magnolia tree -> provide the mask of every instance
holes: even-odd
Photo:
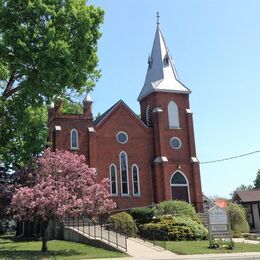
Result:
[[[49,149],[44,151],[44,155],[36,160],[36,166],[33,173],[36,174],[36,180],[34,185],[30,187],[21,187],[17,189],[12,198],[10,210],[14,218],[21,221],[27,220],[37,222],[41,224],[42,245],[42,252],[47,251],[47,239],[46,230],[50,219],[57,218],[61,221],[67,216],[79,216],[83,214],[95,215],[112,209],[117,205],[109,198],[108,185],[108,180],[104,179],[99,183],[96,182],[96,171],[86,165],[84,156],[74,153],[59,151],[53,152]]]

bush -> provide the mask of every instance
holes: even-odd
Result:
[[[130,213],[132,216],[135,222],[137,222],[139,224],[144,224],[150,222],[151,222],[154,216],[154,209],[152,208],[148,208],[142,207],[144,208],[135,208],[130,211]]]
[[[160,217],[154,220],[150,223],[139,226],[139,234],[151,240],[153,231],[163,231],[167,233],[169,240],[201,240],[206,239],[208,234],[207,230],[203,225],[198,223],[198,222],[193,220],[189,217],[179,216],[172,216],[168,217]]]
[[[171,215],[174,216],[182,216],[189,217],[193,220],[198,221],[196,222],[201,223],[200,219],[199,218],[196,213],[195,208],[190,204],[184,201],[172,200],[168,200],[170,201],[165,201],[158,204],[157,203],[155,214],[157,216]]]
[[[228,208],[227,206],[227,211],[229,215],[231,229],[234,237],[241,237],[243,232],[244,233],[249,232],[249,226],[247,220],[247,210],[242,206],[236,203],[229,203]]]
[[[108,219],[108,223],[112,225],[112,229],[120,233],[127,233],[128,236],[135,236],[137,231],[137,228],[135,223],[131,215],[125,212],[120,212],[109,217]]]

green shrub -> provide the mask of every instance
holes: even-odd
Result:
[[[135,223],[131,215],[125,212],[121,212],[110,216],[108,219],[108,223],[112,225],[113,230],[114,230],[120,233],[125,233],[129,236],[135,236],[137,231],[137,228]]]
[[[150,222],[151,222],[154,216],[154,209],[152,208],[147,208],[143,207],[141,208],[135,208],[130,211],[130,213],[132,216],[135,222],[137,222],[139,224],[144,224]]]
[[[227,206],[227,211],[229,215],[230,220],[230,224],[232,232],[234,237],[241,237],[243,232],[244,233],[249,232],[249,226],[247,220],[247,210],[242,206],[236,203],[229,203],[228,208]]]
[[[157,216],[171,215],[174,216],[182,216],[189,217],[199,223],[201,223],[200,219],[199,218],[196,213],[195,208],[190,204],[184,201],[172,200],[168,200],[170,201],[165,201],[158,204],[157,203],[155,214]]]
[[[193,220],[189,217],[181,216],[170,216],[166,217],[160,217],[154,220],[150,223],[139,226],[139,234],[151,240],[153,231],[163,231],[167,233],[169,240],[201,240],[206,239],[208,234],[207,230],[203,225],[198,223],[198,222]]]

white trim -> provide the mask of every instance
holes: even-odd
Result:
[[[158,113],[163,112],[163,109],[159,107],[157,107],[153,109],[152,113]]]
[[[92,133],[95,133],[96,132],[94,128],[95,127],[88,127],[88,131]]]
[[[187,187],[188,193],[188,199],[190,204],[190,191],[188,178],[186,176],[182,171],[178,170],[176,170],[172,175],[170,179],[170,185],[171,195],[172,197],[172,192],[171,188],[175,186],[178,187]],[[173,176],[178,172],[181,173],[185,179],[186,180],[186,184],[173,184],[171,183],[172,181]]]
[[[198,159],[196,158],[198,157],[191,157],[191,163],[200,163]]]
[[[177,150],[181,149],[182,145],[182,142],[180,138],[176,137],[172,137],[170,140],[170,147],[175,150]],[[171,142],[172,142],[173,139],[177,139],[180,143],[180,144],[177,148],[172,146]]]
[[[154,163],[157,163],[168,162],[168,160],[166,156],[159,156],[154,159]]]
[[[120,171],[120,175],[121,191],[121,195],[124,196],[129,196],[129,183],[128,168],[128,157],[126,152],[122,151],[119,154],[119,159]],[[125,154],[126,162],[126,168],[127,184],[127,193],[123,193],[122,173],[121,160],[121,154],[125,153],[123,154]]]
[[[78,143],[79,139],[78,141],[79,137],[78,139],[78,133],[77,129],[73,128],[70,132],[70,149],[75,150],[79,149],[79,141]],[[75,130],[76,134],[76,146],[74,146],[76,147],[72,146],[72,134]]]
[[[135,164],[133,164],[131,168],[132,178],[132,186],[133,196],[140,196],[140,180],[139,171],[139,167]],[[134,183],[133,168],[136,167],[137,171],[137,179],[138,189],[138,193],[135,194],[134,191]]]
[[[61,126],[57,126],[55,125],[54,129],[55,127],[55,131],[61,131]]]
[[[119,131],[116,136],[117,142],[118,140],[118,143],[122,144],[126,144],[128,141],[128,134],[127,133],[123,131]],[[120,134],[122,134],[126,135],[126,141],[125,142],[121,142],[118,138],[119,133]]]
[[[113,162],[109,167],[109,171],[110,187],[110,192],[111,196],[118,196],[118,188],[117,173],[117,168],[115,164]],[[114,167],[115,169],[115,177],[116,189],[116,193],[112,193],[112,182],[111,173],[112,175],[111,168]]]

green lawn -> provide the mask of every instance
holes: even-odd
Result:
[[[0,259],[75,259],[100,258],[123,257],[127,255],[115,250],[111,251],[100,248],[94,247],[84,244],[65,241],[61,241],[57,240],[48,241],[48,252],[44,254],[40,252],[41,248],[41,241],[30,241],[18,240],[11,237],[0,237]]]
[[[239,243],[235,243],[235,247],[233,250],[225,248],[211,249],[208,248],[209,242],[207,241],[168,241],[166,242],[167,250],[174,252],[178,254],[207,254],[224,253],[228,253],[249,252],[260,252],[260,245],[250,244]]]

